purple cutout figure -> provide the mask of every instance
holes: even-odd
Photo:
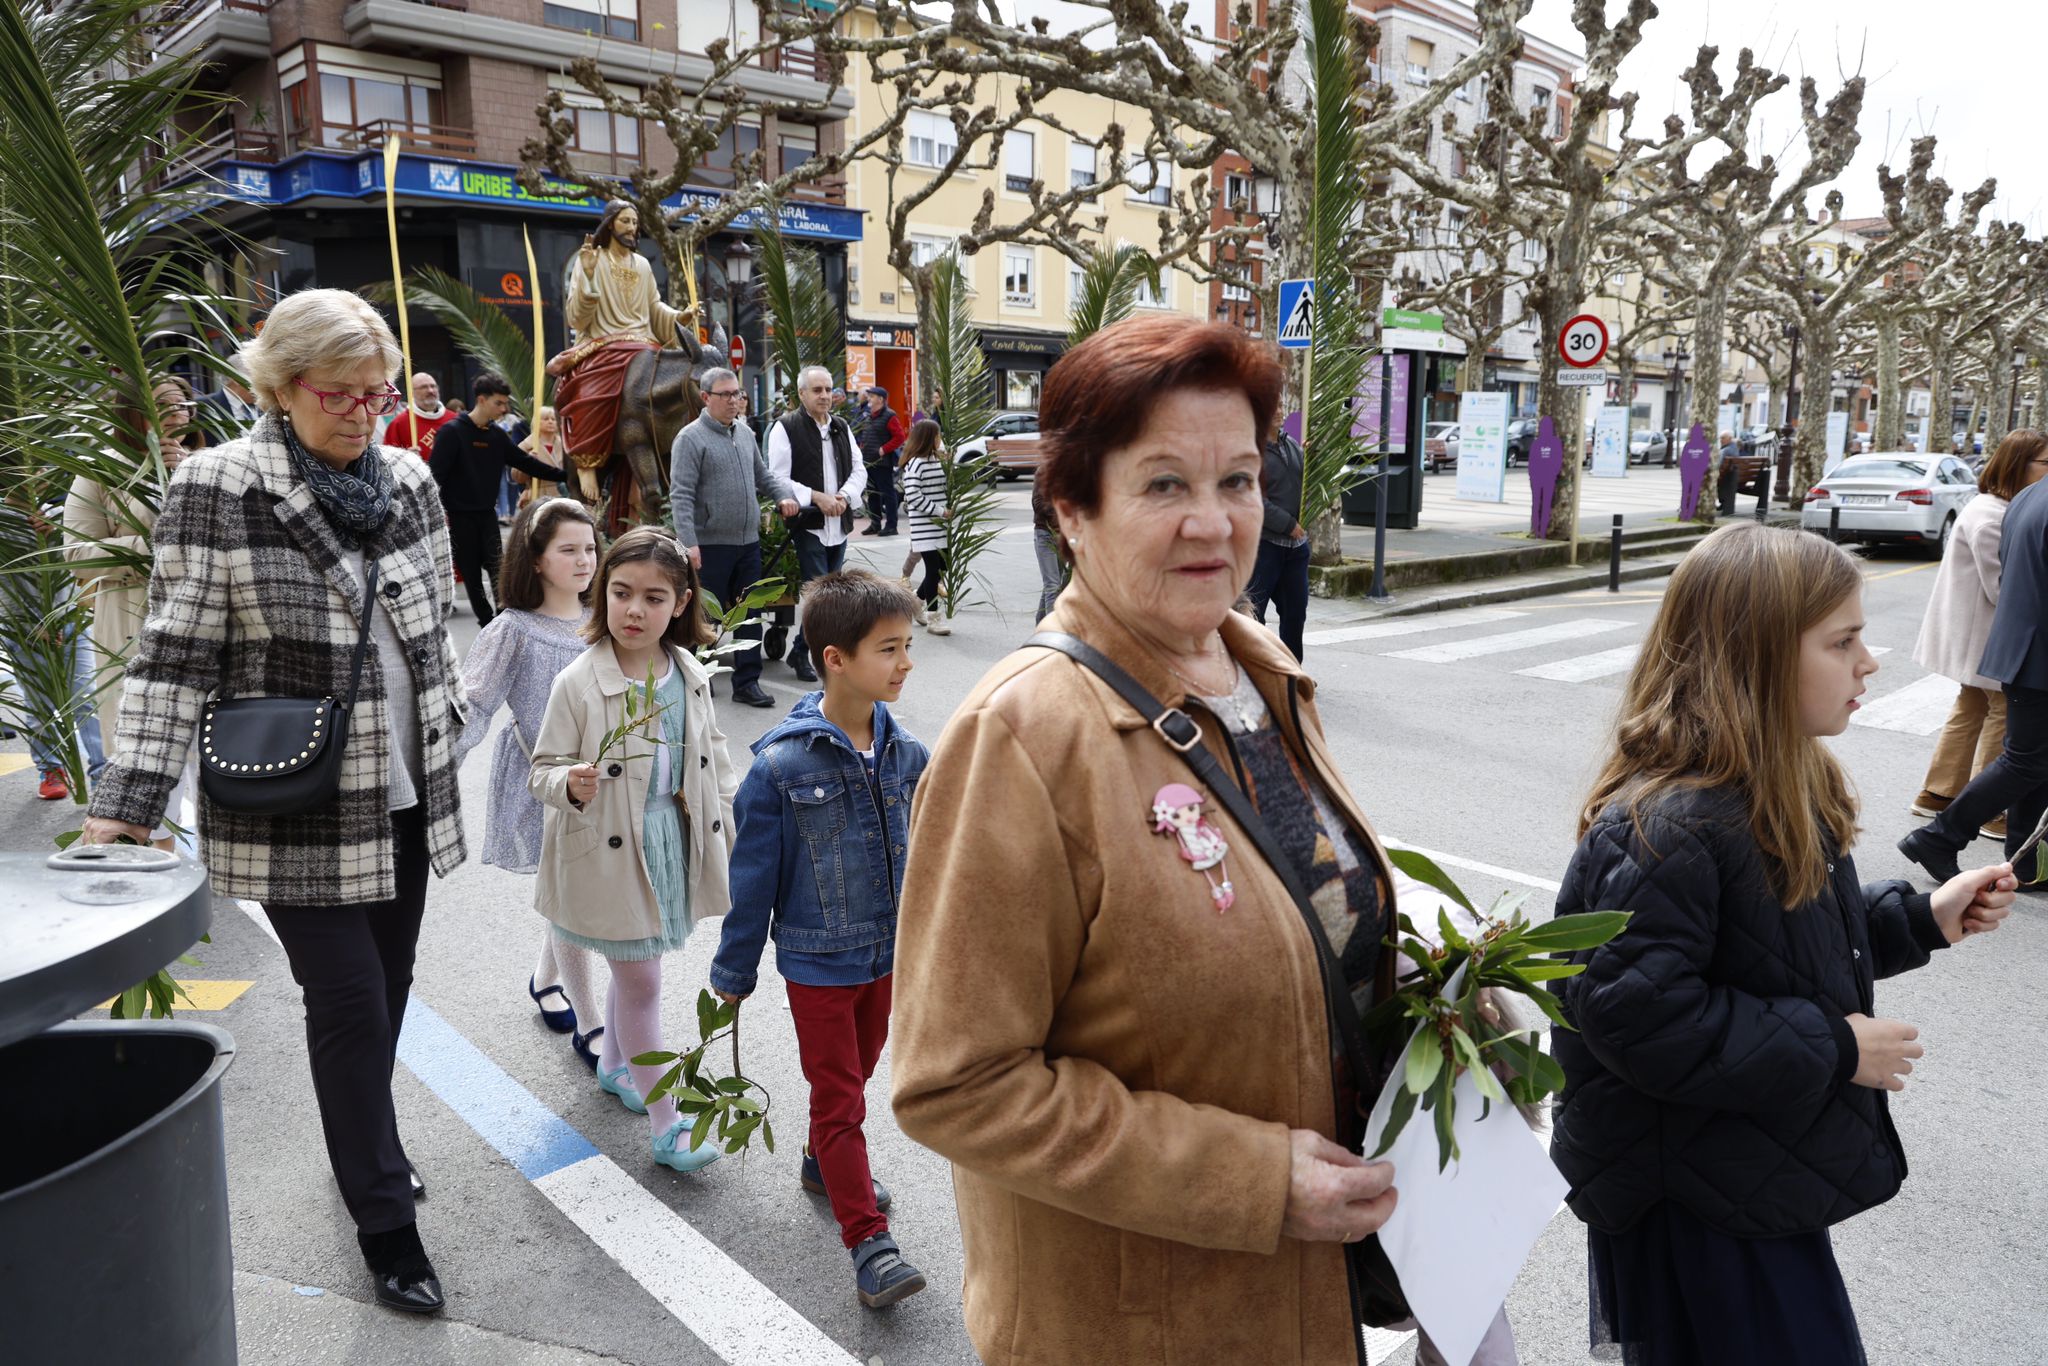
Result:
[[[1681,480],[1681,501],[1678,520],[1685,521],[1693,519],[1713,457],[1712,446],[1703,426],[1696,422],[1691,428],[1682,450],[1678,464]]]
[[[1544,417],[1539,420],[1539,429],[1528,455],[1527,464],[1532,494],[1531,534],[1540,539],[1546,537],[1550,529],[1555,488],[1563,463],[1563,448],[1552,418]]]
[[[1298,443],[1303,441],[1304,416],[1300,410],[1294,410],[1285,417],[1281,425],[1281,430]]]

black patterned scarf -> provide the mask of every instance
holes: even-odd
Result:
[[[284,444],[300,477],[304,479],[330,525],[351,547],[381,530],[389,514],[393,495],[393,479],[381,459],[379,446],[373,441],[366,448],[364,454],[345,468],[338,469],[307,452],[297,439],[289,420],[279,417]]]

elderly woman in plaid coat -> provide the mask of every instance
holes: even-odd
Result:
[[[374,420],[397,407],[400,352],[382,318],[357,296],[338,290],[306,290],[282,300],[241,358],[264,414],[247,436],[184,460],[170,484],[154,529],[147,617],[128,669],[117,754],[93,795],[86,839],[147,838],[181,772],[209,696],[346,696],[366,604],[367,566],[378,569],[368,657],[346,739],[338,795],[302,815],[247,814],[201,799],[199,834],[215,892],[262,903],[304,994],[311,1067],[330,1160],[381,1303],[424,1313],[442,1307],[442,1292],[413,1220],[419,1181],[399,1142],[390,1083],[430,870],[444,877],[465,858],[454,755],[466,712],[456,659],[444,628],[450,549],[440,502],[424,463],[377,447]]]

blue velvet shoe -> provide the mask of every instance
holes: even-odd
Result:
[[[653,1160],[658,1164],[685,1173],[697,1171],[714,1163],[723,1155],[710,1139],[693,1151],[684,1140],[693,1128],[694,1116],[680,1116],[665,1134],[650,1137]]]
[[[594,1073],[598,1067],[599,1053],[592,1045],[605,1031],[604,1026],[600,1025],[586,1034],[571,1031],[572,1050],[585,1064]]]
[[[803,1153],[800,1174],[800,1184],[805,1191],[821,1196],[828,1195],[817,1158],[806,1146]],[[878,1212],[886,1212],[893,1202],[892,1194],[879,1180],[871,1179],[874,1199]]]
[[[547,1028],[556,1033],[571,1033],[575,1030],[577,1019],[564,989],[558,984],[536,991],[534,979],[529,977],[529,995],[534,1001]],[[560,1009],[550,1009],[545,1003],[545,998],[558,995],[562,1004]]]
[[[601,1068],[597,1069],[597,1079],[600,1089],[616,1097],[631,1112],[644,1115],[646,1111],[645,1101],[630,1081],[628,1065],[623,1065],[608,1073]]]

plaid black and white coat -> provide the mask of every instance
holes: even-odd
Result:
[[[126,673],[126,696],[115,754],[92,798],[90,814],[148,826],[158,821],[190,750],[203,705],[212,695],[346,696],[363,594],[339,540],[289,459],[278,415],[266,415],[245,437],[188,457],[175,472],[154,529],[147,618]],[[385,900],[395,895],[395,853],[387,807],[391,765],[398,760],[373,636],[344,752],[339,794],[332,804],[298,816],[242,815],[200,799],[202,851],[215,891],[268,903],[342,905]],[[404,644],[417,697],[431,864],[444,877],[465,857],[454,754],[467,711],[455,654],[445,629],[450,548],[438,492],[425,463],[402,451],[384,452],[395,488],[388,521],[366,548],[379,564],[379,602]]]

